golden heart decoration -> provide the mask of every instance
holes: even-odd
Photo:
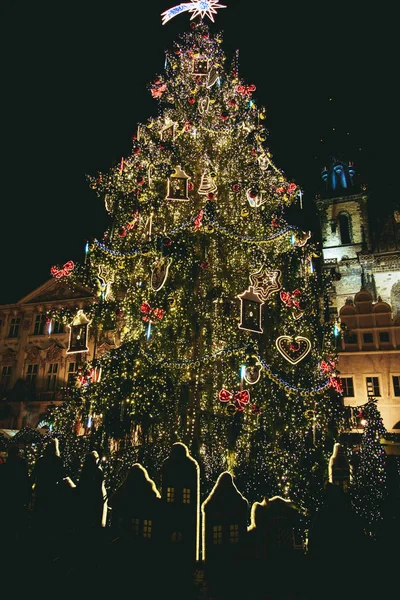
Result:
[[[276,340],[276,346],[281,355],[289,362],[294,365],[298,363],[307,356],[311,349],[311,343],[309,339],[302,336],[283,336],[279,336]]]

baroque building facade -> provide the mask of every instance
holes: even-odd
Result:
[[[17,302],[0,306],[0,429],[17,430],[27,427],[37,428],[44,427],[43,419],[48,407],[61,404],[68,393],[68,388],[75,383],[79,370],[85,362],[107,351],[115,345],[114,332],[95,332],[90,330],[90,323],[86,326],[85,352],[75,352],[71,346],[73,342],[74,324],[67,326],[49,320],[46,316],[49,310],[56,307],[71,308],[83,314],[98,299],[82,286],[73,290],[63,283],[51,279]]]
[[[343,384],[343,400],[346,405],[360,407],[371,397],[375,397],[386,430],[393,433],[400,431],[400,212],[395,210],[383,214],[378,218],[372,218],[369,210],[371,200],[364,186],[358,185],[354,165],[334,157],[322,171],[323,189],[316,200],[321,226],[323,268],[332,273],[332,284],[326,298],[327,310],[340,326],[342,334],[340,339],[338,368]]]

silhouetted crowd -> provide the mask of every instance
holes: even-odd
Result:
[[[244,597],[251,600],[317,600],[328,598],[354,598],[363,591],[372,594],[373,587],[378,584],[383,568],[387,574],[380,589],[389,592],[394,579],[396,555],[393,544],[397,544],[400,532],[399,497],[393,496],[387,500],[382,526],[376,539],[369,539],[353,510],[348,496],[335,486],[327,484],[324,502],[310,526],[307,550],[296,563],[277,555],[269,558],[270,570],[266,572],[263,558],[250,556],[239,564],[220,564],[219,580],[228,584],[219,586],[217,595],[204,584],[194,584],[195,575],[201,578],[201,572],[193,566],[193,571],[185,581],[184,559],[181,565],[174,565],[160,552],[135,554],[129,544],[129,536],[124,534],[132,525],[131,503],[137,489],[141,486],[141,496],[147,506],[158,499],[150,481],[145,478],[140,465],[133,464],[122,484],[107,498],[106,480],[97,451],[89,452],[84,458],[77,483],[67,475],[59,449],[58,440],[54,438],[49,441],[29,474],[27,462],[16,445],[9,444],[7,458],[0,466],[0,527],[2,555],[0,585],[11,593],[30,592],[41,578],[60,591],[72,586],[84,595],[88,593],[107,594],[121,592],[131,585],[133,597],[151,599],[166,595],[185,600],[228,600]],[[298,586],[292,584],[297,577]]]

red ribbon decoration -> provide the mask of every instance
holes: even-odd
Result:
[[[301,292],[299,289],[295,289],[292,293],[290,292],[281,291],[280,293],[280,297],[283,302],[289,307],[293,306],[301,310],[300,301],[299,297],[301,296]]]
[[[222,389],[219,394],[219,400],[224,403],[229,402],[233,403],[237,411],[242,412],[250,400],[250,395],[248,390],[239,391],[234,393],[232,393],[225,389]]]
[[[246,96],[250,96],[252,92],[256,91],[256,86],[253,84],[252,84],[248,86],[243,85],[239,85],[237,88],[237,92],[244,97]]]
[[[152,308],[147,302],[143,302],[141,306],[140,310],[145,316],[141,317],[143,321],[147,322],[151,321],[152,324],[155,324],[157,319],[160,320],[162,319],[165,313],[165,310],[161,308]]]
[[[159,98],[165,92],[167,88],[166,84],[162,84],[160,85],[155,85],[151,90],[151,94],[153,98]]]
[[[329,385],[333,388],[339,393],[342,393],[343,391],[343,384],[340,378],[340,377],[333,376],[329,378]]]
[[[200,228],[204,214],[204,210],[200,210],[199,214],[197,216],[194,220],[195,230],[196,231]]]
[[[72,272],[74,268],[74,264],[73,261],[67,261],[69,262],[65,263],[61,269],[57,269],[56,265],[52,267],[50,271],[53,276],[58,279],[64,276],[69,276]]]
[[[324,374],[327,374],[335,370],[336,369],[335,362],[331,360],[325,361],[326,360],[322,360],[320,364],[320,367]]]

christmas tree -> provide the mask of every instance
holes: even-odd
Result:
[[[237,53],[227,66],[220,32],[213,32],[203,17],[212,18],[220,5],[213,1],[205,3],[193,2],[189,32],[180,36],[172,49],[166,53],[165,71],[154,78],[148,89],[158,108],[157,115],[137,127],[131,154],[107,172],[89,178],[90,186],[104,202],[112,223],[101,241],[93,240],[88,246],[84,264],[52,269],[57,280],[83,284],[97,293],[97,301],[86,311],[59,310],[48,316],[71,325],[70,352],[87,352],[87,336],[94,335],[99,350],[105,331],[115,332],[115,347],[91,357],[68,395],[68,400],[50,416],[53,431],[61,435],[71,454],[84,451],[85,444],[102,450],[107,456],[110,486],[133,460],[142,463],[155,481],[173,442],[183,442],[200,465],[203,494],[209,491],[222,471],[231,470],[240,489],[250,501],[277,494],[297,502],[306,509],[318,502],[335,438],[343,423],[339,379],[335,366],[335,327],[320,318],[324,281],[317,268],[319,254],[309,231],[303,231],[288,223],[288,210],[299,202],[300,189],[274,164],[267,142],[266,111],[256,103],[256,86],[240,77]],[[172,8],[163,15],[164,23],[174,16]]]

